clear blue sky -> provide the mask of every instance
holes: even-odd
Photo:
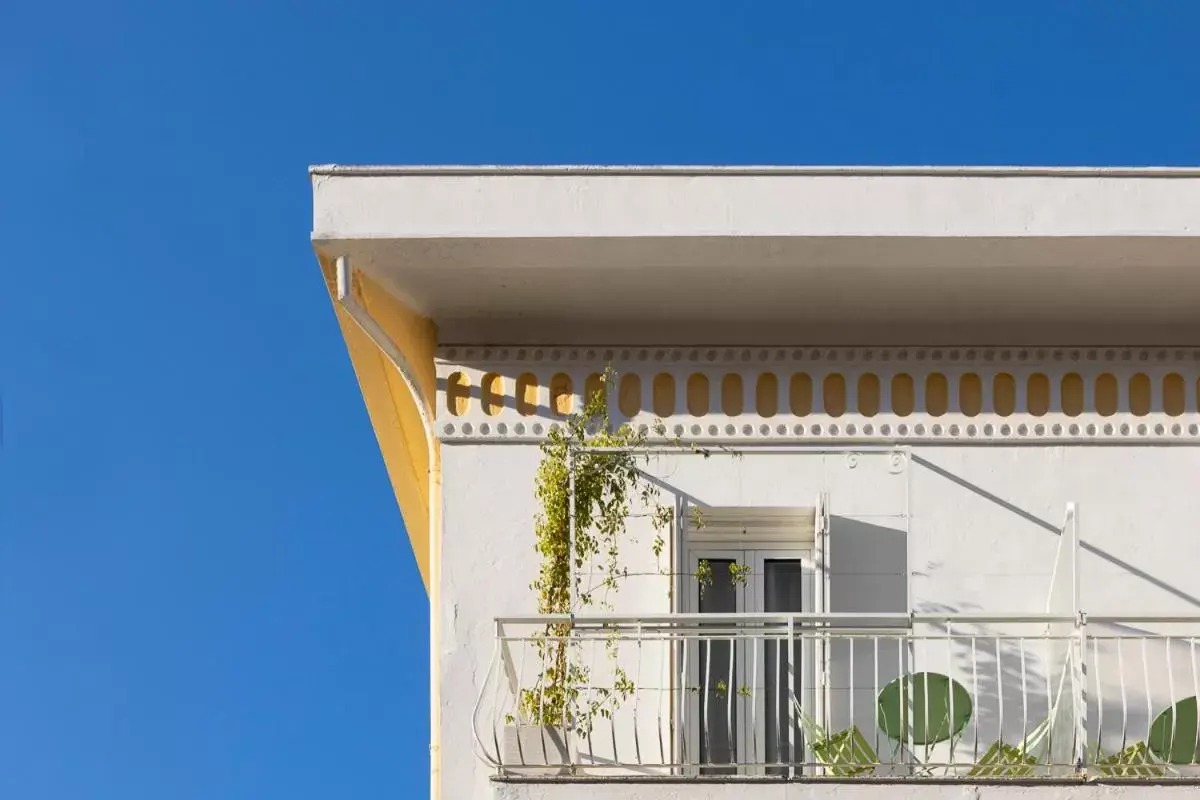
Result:
[[[427,616],[424,593],[310,246],[309,163],[1195,164],[1200,161],[1199,61],[1194,54],[1200,3],[921,3],[428,3],[100,2],[56,4],[9,0],[0,7],[0,253],[0,387],[5,415],[0,474],[0,792],[4,798],[396,798],[427,794]]]

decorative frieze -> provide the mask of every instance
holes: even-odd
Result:
[[[1200,417],[1197,413],[1200,349],[1076,348],[766,348],[445,347],[439,351],[437,429],[443,441],[470,439],[537,439],[582,405],[582,398],[597,388],[606,365],[614,367],[618,379],[608,394],[613,420],[643,426],[652,437],[692,441],[737,440],[887,441],[1039,441],[1200,440]]]

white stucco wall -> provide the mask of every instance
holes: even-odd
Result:
[[[1044,610],[1049,574],[1066,502],[1078,503],[1081,523],[1081,604],[1090,614],[1189,613],[1200,607],[1200,576],[1189,556],[1200,510],[1200,493],[1194,491],[1200,452],[1189,446],[917,446],[899,473],[884,456],[808,455],[679,456],[656,459],[648,469],[697,504],[720,506],[809,506],[820,490],[829,493],[833,516],[832,611],[902,611],[907,573],[914,611],[1036,612]],[[529,614],[537,610],[529,584],[536,572],[537,556],[532,547],[533,477],[540,454],[534,444],[453,444],[444,447],[444,528],[441,613],[442,735],[445,797],[492,797],[491,770],[472,755],[472,714],[492,656],[495,616]],[[631,578],[614,601],[617,610],[660,612],[671,610],[662,578]],[[647,536],[628,549],[632,566],[649,566]],[[553,789],[505,787],[506,797],[551,797]],[[895,547],[902,530],[906,494],[911,505],[911,536],[903,550]],[[788,787],[778,797],[805,797],[809,789]],[[973,789],[939,788],[955,798]],[[857,705],[869,715],[871,698],[865,694]],[[838,793],[866,791],[839,786]]]

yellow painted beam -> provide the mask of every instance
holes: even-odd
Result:
[[[387,358],[336,301],[336,272],[334,260],[318,253],[322,271],[395,495],[427,592],[431,590],[430,557],[430,473],[440,471],[440,463],[429,464],[431,456],[436,461],[439,456],[436,441],[431,451],[417,402],[423,403],[428,418],[433,419],[436,400],[435,352],[437,337],[435,323],[408,308],[379,285],[360,273],[355,273],[351,290],[360,304],[383,329],[402,352],[413,370],[419,397],[414,398],[400,375]]]

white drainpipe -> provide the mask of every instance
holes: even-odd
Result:
[[[440,665],[438,659],[440,644],[439,608],[440,604],[440,539],[439,532],[441,475],[437,459],[437,445],[430,411],[423,402],[412,368],[398,346],[352,294],[352,269],[346,256],[336,258],[336,294],[338,303],[371,341],[380,349],[400,374],[418,410],[424,430],[428,450],[429,478],[429,562],[430,695],[431,731],[430,756],[432,800],[440,800]]]

